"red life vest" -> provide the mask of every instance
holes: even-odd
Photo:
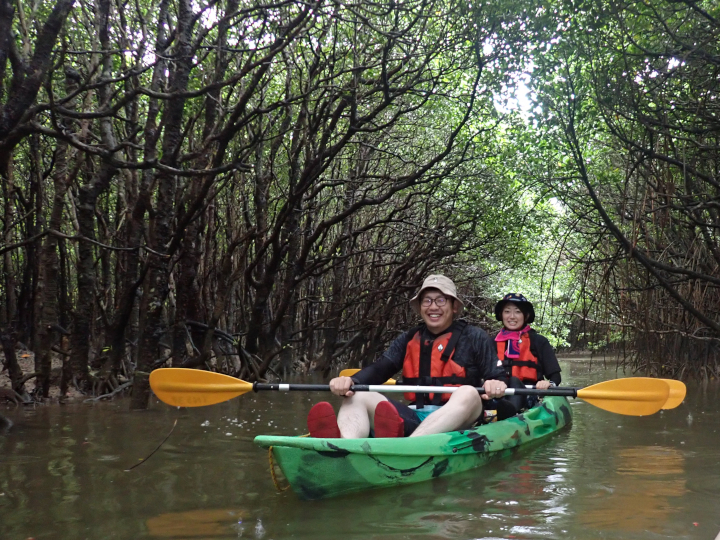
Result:
[[[535,384],[539,379],[539,363],[537,358],[532,354],[531,350],[530,333],[523,333],[520,337],[520,347],[519,358],[505,358],[506,341],[496,342],[498,358],[502,361],[508,375],[519,378],[524,384]]]
[[[420,327],[408,343],[403,364],[403,384],[415,385],[426,385],[459,386],[470,383],[466,377],[466,369],[452,359],[456,344],[467,325],[467,321],[455,321],[446,332],[438,336],[434,340],[422,338],[424,327]],[[426,394],[404,393],[405,399],[416,403],[420,407],[427,403],[440,404],[449,400],[451,394]]]

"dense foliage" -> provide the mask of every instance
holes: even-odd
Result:
[[[133,407],[147,405],[149,372],[162,365],[207,366],[249,379],[370,362],[399,330],[413,322],[406,299],[429,271],[444,271],[456,278],[468,300],[470,317],[489,327],[493,300],[511,288],[523,287],[539,304],[540,326],[559,344],[630,343],[638,366],[660,373],[710,375],[717,373],[718,285],[718,7],[709,2],[475,3],[436,0],[297,2],[146,0],[136,2],[59,0],[43,2],[0,0],[0,173],[2,177],[2,270],[0,324],[7,368],[17,393],[35,377],[38,397],[49,394],[53,356],[64,358],[60,384],[96,393],[117,392],[133,384]],[[18,340],[35,352],[35,372],[24,374],[14,360]],[[513,94],[524,87],[528,96],[513,104]]]
[[[538,60],[537,91],[545,112],[547,137],[557,134],[562,143],[562,154],[569,157],[565,182],[550,181],[572,215],[573,248],[567,251],[567,259],[579,262],[584,277],[581,316],[605,334],[604,341],[617,341],[633,352],[633,365],[651,373],[705,378],[719,375],[718,339],[720,335],[720,238],[719,203],[720,137],[718,83],[720,79],[720,9],[715,2],[611,2],[595,5],[577,4],[554,14],[561,30],[550,63],[547,57]]]

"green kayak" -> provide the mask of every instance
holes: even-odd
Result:
[[[303,499],[319,499],[371,488],[393,486],[424,481],[464,471],[481,466],[494,459],[509,455],[519,446],[545,437],[570,424],[572,420],[571,409],[566,397],[546,397],[539,405],[518,416],[502,421],[488,424],[470,430],[409,438],[328,439],[289,436],[257,436],[254,443],[270,449],[272,457],[278,464],[294,492]]]

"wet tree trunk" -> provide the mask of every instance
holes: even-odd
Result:
[[[141,246],[143,239],[145,214],[151,209],[151,191],[155,176],[149,168],[140,174],[134,170],[125,170],[125,196],[129,209],[126,214],[126,221],[122,231],[125,245],[131,248],[120,256],[117,267],[120,275],[114,308],[114,315],[106,333],[105,349],[108,351],[101,364],[101,384],[109,384],[111,391],[117,383],[116,379],[126,352],[126,333],[133,316],[136,299],[149,269],[148,263],[141,264]],[[146,117],[142,130],[144,143],[143,154],[146,160],[157,160],[156,146],[160,136],[158,121],[161,103],[160,99],[152,98],[148,100]],[[157,93],[165,84],[165,69],[168,63],[161,59],[155,66],[150,87]],[[134,130],[140,131],[139,112],[137,103],[134,102],[125,107]],[[158,51],[165,48],[166,30],[163,24],[158,29],[155,46]],[[159,20],[165,20],[170,0],[163,0],[159,6]],[[135,77],[128,81],[129,92],[141,84],[139,79]],[[132,147],[129,152],[132,159],[136,159],[136,152]],[[139,175],[141,179],[139,188],[137,180]]]
[[[81,240],[78,249],[77,274],[78,288],[73,330],[70,347],[73,352],[69,359],[70,370],[79,389],[84,392],[90,389],[89,363],[96,308],[96,277],[95,248],[90,241]],[[104,162],[97,173],[92,176],[91,181],[79,189],[78,217],[79,233],[84,239],[95,240],[95,216],[98,197],[107,190],[118,169]],[[99,38],[99,50],[110,50],[109,28],[110,0],[102,0],[97,4],[96,25]],[[106,117],[99,120],[102,141],[105,148],[110,149],[115,147],[116,143],[110,118]],[[111,89],[108,85],[103,85],[98,89],[99,105],[102,109],[110,105]],[[100,80],[110,79],[112,75],[112,58],[107,54],[102,61]]]
[[[342,320],[342,314],[345,303],[344,294],[347,270],[347,265],[346,261],[348,249],[348,241],[343,241],[337,254],[338,263],[334,265],[331,291],[325,311],[324,324],[325,329],[322,333],[322,350],[317,362],[316,369],[322,372],[324,377],[329,376],[334,354],[337,348]],[[354,201],[354,184],[358,175],[354,174],[345,185],[344,207],[345,211]],[[349,239],[353,228],[352,219],[348,218],[344,221],[340,235]],[[356,161],[356,171],[364,167],[360,152]]]
[[[89,241],[81,240],[78,247],[77,276],[78,287],[76,308],[74,314],[74,322],[71,343],[70,369],[78,387],[82,391],[86,391],[90,388],[89,365],[91,342],[90,338],[93,334],[93,322],[96,314],[95,305],[97,296],[96,289],[96,279],[95,248]],[[116,171],[113,167],[103,166],[93,182],[80,188],[78,210],[79,235],[88,240],[95,240],[95,215],[97,198],[108,186]]]
[[[250,309],[245,342],[245,349],[251,354],[256,354],[260,352],[261,335],[266,318],[267,303],[270,292],[268,281],[265,257],[256,255],[254,267],[249,265],[245,272],[245,281],[251,291],[252,304]],[[261,254],[266,248],[264,240],[268,230],[268,203],[269,175],[264,171],[262,157],[264,150],[263,145],[259,144],[256,148],[256,162],[254,170],[253,200],[255,213],[255,223],[258,233],[254,239],[254,253]]]
[[[0,329],[0,340],[5,358],[4,363],[10,379],[12,389],[23,397],[26,393],[22,380],[23,374],[17,361],[15,345],[16,341],[15,336],[8,332],[4,329]]]
[[[205,220],[198,217],[190,221],[183,238],[183,256],[179,262],[176,292],[177,303],[173,333],[172,366],[184,365],[187,352],[186,320],[202,320],[201,313],[208,315],[208,309],[201,309],[202,294],[197,278],[198,269],[202,267],[202,233],[208,234]],[[229,56],[226,51],[227,35],[230,25],[229,20],[224,20],[219,23],[217,42],[217,48],[213,78],[216,83],[222,81],[227,71]],[[205,102],[204,126],[201,139],[208,141],[217,129],[219,106],[221,99],[220,87],[210,90]],[[200,177],[192,180],[189,201],[198,201],[204,198],[203,188]],[[206,348],[205,343],[193,344],[200,348],[197,355],[199,364],[208,360],[210,348]],[[197,168],[202,169],[212,165],[212,157],[209,151],[198,160]],[[220,316],[213,313],[210,317],[207,333],[212,343],[213,332]],[[232,272],[231,266],[222,263],[220,277],[227,283]],[[234,13],[238,6],[238,0],[228,0],[226,8],[227,12]],[[216,303],[224,306],[228,291],[226,286],[221,295],[215,298]],[[235,245],[229,250],[230,255],[234,249]]]
[[[15,276],[16,274],[13,268],[12,252],[8,249],[3,255],[3,278],[5,294],[5,302],[0,313],[0,327],[6,327],[14,323],[13,319],[17,311],[17,302]],[[2,175],[5,180],[3,184],[4,210],[4,244],[9,246],[12,242],[12,223],[14,220],[13,203],[14,195],[14,183],[12,161],[8,165],[8,170]]]
[[[26,246],[18,304],[18,314],[17,319],[18,339],[27,344],[31,344],[35,333],[35,312],[34,295],[40,274],[40,268],[37,259],[41,242],[33,242]],[[29,197],[21,200],[22,207],[26,214],[24,221],[29,237],[36,237],[42,229],[44,223],[39,218],[35,220],[35,216],[42,216],[43,208],[44,179],[42,175],[42,165],[37,136],[32,134],[28,140],[30,164],[31,168]]]
[[[66,194],[72,181],[77,174],[83,160],[77,160],[77,165],[72,165],[76,152],[72,151],[68,143],[61,140],[58,144],[55,156],[55,167],[52,177],[54,189],[53,202],[47,227],[48,232],[40,249],[38,260],[40,272],[35,293],[35,314],[36,318],[34,343],[36,382],[36,396],[47,398],[49,393],[52,358],[52,348],[56,340],[57,333],[66,334],[67,330],[60,325],[60,315],[62,275],[58,253],[62,225]],[[77,81],[66,75],[65,82],[66,93],[71,94],[77,89]],[[72,120],[66,119],[71,130],[78,126]],[[71,110],[75,108],[76,101],[74,98],[67,107]]]
[[[170,254],[166,251],[172,239],[175,196],[177,177],[166,170],[161,170],[156,173],[157,198],[151,214],[149,237],[153,252],[148,254],[148,273],[145,279],[141,309],[140,337],[138,341],[138,362],[134,378],[131,407],[135,409],[147,409],[150,392],[149,375],[155,363],[164,359],[163,340],[167,338],[167,322],[164,316],[164,305],[169,293]],[[186,98],[179,95],[186,90],[192,65],[192,28],[194,24],[192,6],[190,0],[180,0],[178,7],[177,47],[169,82],[169,91],[174,96],[167,101],[163,116],[164,132],[161,164],[172,167],[177,165],[182,140],[183,114]]]
[[[0,170],[5,178],[10,168],[10,163],[13,158],[13,148],[22,140],[23,134],[15,130],[28,110],[35,101],[42,84],[52,66],[54,49],[57,38],[73,5],[75,0],[57,0],[34,40],[34,50],[27,49],[20,52],[15,47],[12,30],[15,8],[9,0],[0,0],[0,79],[6,81],[5,71],[8,58],[12,67],[11,85],[7,90],[0,85],[0,90],[6,91],[7,98],[0,112]],[[50,349],[52,342],[51,327],[58,322],[57,303],[58,281],[57,238],[46,237],[37,262],[43,277],[38,276],[33,293],[33,341],[36,345],[35,370],[37,374],[38,395],[47,397],[49,389],[50,363]],[[66,150],[61,142],[56,151],[61,171],[52,177],[56,190],[49,226],[60,230],[62,212],[62,203],[68,182]],[[38,171],[43,169],[38,161],[35,165]],[[41,214],[37,213],[36,220],[41,222]],[[38,199],[37,203],[42,209],[42,200]]]
[[[15,284],[12,260],[12,252],[8,250],[3,256],[4,261],[3,274],[6,301],[0,314],[0,339],[4,355],[4,365],[8,372],[11,383],[12,389],[20,394],[24,394],[23,386],[20,382],[22,372],[18,364],[15,351],[16,338],[13,331],[13,319],[17,311],[17,300],[15,294]],[[11,223],[13,219],[12,202],[14,196],[12,167],[10,163],[10,168],[5,176],[6,180],[3,184],[3,193],[5,200],[5,218],[4,222],[5,236],[4,241],[6,246],[12,242],[11,230],[12,231]]]
[[[59,322],[58,304],[60,276],[59,260],[57,251],[59,239],[52,232],[46,236],[41,248],[38,263],[41,270],[35,293],[36,303],[35,311],[37,318],[35,326],[36,334],[33,348],[35,355],[36,393],[37,397],[49,397],[52,348],[55,340],[56,327]],[[73,172],[68,170],[67,145],[60,144],[57,151],[56,171],[53,176],[54,194],[51,215],[48,225],[49,231],[60,231],[65,197]]]
[[[197,281],[197,270],[199,266],[201,254],[200,249],[202,224],[200,219],[195,219],[186,229],[182,244],[182,255],[177,265],[177,274],[175,290],[176,305],[173,329],[171,359],[172,366],[177,367],[182,366],[189,355],[196,356],[189,351],[190,347],[197,348],[197,344],[189,343],[189,331],[186,325],[187,320],[197,321],[202,319],[199,302],[200,298],[200,292]]]

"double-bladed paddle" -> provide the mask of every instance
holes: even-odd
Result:
[[[358,369],[343,369],[339,374],[339,376],[343,376],[350,377],[355,374],[362,370]],[[393,385],[398,384],[396,380],[392,378],[389,379],[382,384],[384,385]]]
[[[222,402],[252,391],[331,391],[328,384],[250,383],[224,374],[185,368],[161,368],[150,373],[150,384],[157,397],[169,405],[187,407],[205,406]],[[619,414],[638,416],[653,414],[666,405],[670,396],[670,387],[664,380],[649,378],[627,378],[607,381],[584,388],[574,388],[556,387],[545,390],[507,388],[504,395],[528,395],[577,397],[599,408]],[[368,391],[400,393],[406,392],[419,393],[452,393],[459,387],[387,385],[353,385],[351,391]],[[479,393],[484,393],[484,389],[478,388]]]
[[[663,410],[673,409],[680,405],[686,396],[686,387],[684,383],[680,381],[671,379],[658,379],[666,382],[668,385],[670,390],[668,399],[661,408]],[[350,377],[360,371],[360,369],[344,369],[338,375]],[[396,380],[391,378],[382,384],[385,385],[393,385],[398,384]]]

